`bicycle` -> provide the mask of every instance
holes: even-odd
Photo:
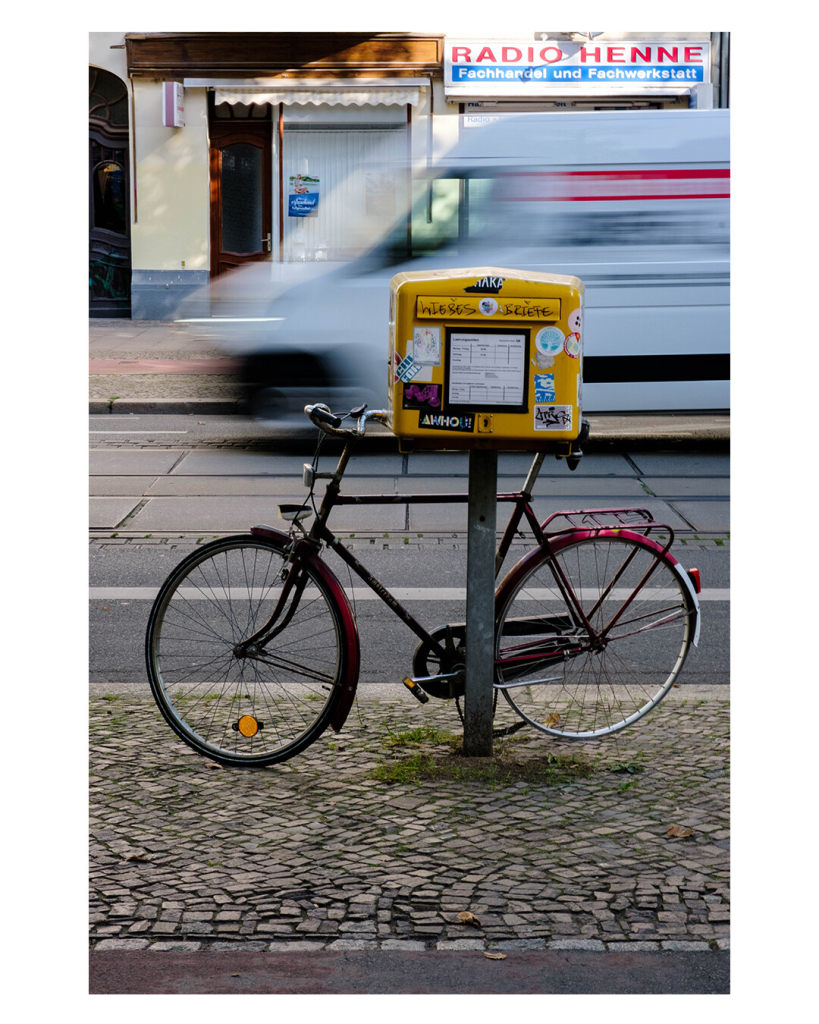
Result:
[[[459,709],[465,686],[466,624],[446,624],[428,632],[340,541],[326,525],[332,509],[340,505],[467,502],[468,494],[342,495],[341,482],[352,451],[370,420],[386,422],[386,412],[361,407],[348,414],[357,424],[350,430],[323,404],[304,410],[321,431],[312,464],[304,464],[303,482],[310,492],[302,505],[279,505],[279,515],[291,524],[287,533],[261,524],[246,534],[217,539],[184,559],[162,585],[151,611],[146,636],[146,661],[152,693],[167,723],[191,748],[227,767],[259,767],[283,762],[304,750],[329,727],[339,733],[355,698],[360,662],[360,646],[355,617],[342,585],[320,556],[323,544],[332,549],[420,639],[413,658],[413,673],[402,680],[418,700],[454,699]],[[521,491],[498,494],[498,501],[514,505],[496,555],[496,578],[524,518],[537,543],[499,582],[495,596],[495,704],[500,693],[519,716],[507,733],[529,724],[549,736],[586,740],[610,735],[636,722],[654,708],[670,690],[699,634],[699,572],[684,569],[669,552],[675,534],[644,509],[590,509],[555,513],[539,524],[529,502],[545,453],[537,452]],[[345,440],[335,471],[318,473],[319,452],[325,433]],[[314,490],[317,479],[329,480],[317,510]],[[301,524],[312,515],[316,516],[309,531]],[[570,465],[583,454],[573,450]]]

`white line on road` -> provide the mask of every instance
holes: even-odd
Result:
[[[390,591],[398,601],[444,602],[466,600],[466,588],[396,588]],[[154,600],[158,592],[158,588],[142,587],[91,587],[89,591],[90,600],[124,601],[133,600]],[[226,591],[184,587],[179,590],[180,595],[189,600],[211,599],[215,596],[224,597]],[[699,595],[699,602],[728,602],[730,598],[730,589],[712,588],[703,590]],[[533,600],[557,599],[558,593],[544,589],[530,589],[519,595],[518,599]],[[355,587],[351,595],[355,601],[377,600],[378,596],[371,589]],[[232,599],[248,598],[249,592],[247,588],[229,588],[227,595]],[[667,600],[672,591],[661,591],[650,594],[648,600]],[[631,591],[617,588],[612,596],[617,599],[625,599]],[[596,592],[584,589],[581,593],[581,600],[596,597]],[[253,588],[251,594],[255,599],[261,595],[261,588]],[[317,596],[317,592],[306,589],[305,596]],[[269,590],[268,595],[275,596],[279,590]]]
[[[104,434],[108,435],[115,434],[126,434],[130,435],[137,434],[188,434],[187,430],[128,430],[124,431],[116,430],[91,430],[89,434]]]

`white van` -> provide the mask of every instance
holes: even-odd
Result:
[[[231,307],[224,305],[218,333],[220,346],[243,359],[256,415],[267,418],[301,410],[306,402],[322,400],[336,410],[366,402],[376,408],[386,403],[389,280],[405,270],[482,267],[509,268],[577,275],[585,284],[583,412],[728,410],[729,404],[729,112],[725,110],[635,111],[507,114],[481,128],[461,128],[459,142],[438,161],[428,180],[415,180],[413,211],[370,253],[348,264],[317,264],[301,270],[307,279],[290,287],[275,286],[285,266],[257,264],[245,278],[242,322],[229,318]],[[251,311],[264,319],[246,320]]]

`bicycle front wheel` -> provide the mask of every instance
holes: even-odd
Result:
[[[657,544],[636,534],[608,531],[590,536],[569,535],[551,540],[551,552],[544,548],[525,557],[510,573],[499,590],[496,653],[496,683],[512,707],[530,724],[550,735],[575,739],[594,739],[619,731],[649,713],[668,692],[679,675],[695,633],[697,608],[678,566]]]
[[[267,624],[280,598],[286,544],[272,539],[242,536],[213,541],[181,562],[162,587],[151,612],[146,639],[147,668],[153,695],[165,719],[183,740],[200,753],[224,765],[236,767],[262,766],[284,761],[303,750],[323,733],[340,701],[349,647],[337,602],[320,572],[305,564],[296,600],[292,599],[277,620],[283,628],[266,646],[249,654],[237,646]]]

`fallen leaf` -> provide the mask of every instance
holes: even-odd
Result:
[[[546,725],[550,727],[556,726],[560,721],[561,717],[559,713],[555,712],[554,713],[550,713],[546,720]]]
[[[241,974],[239,973],[233,973],[232,972],[231,977],[241,977]]]
[[[211,762],[206,765],[207,768],[214,769],[220,769],[221,765]]]
[[[109,606],[102,606],[102,610],[109,610]]]
[[[468,911],[458,912],[457,917],[461,923],[472,925],[476,927],[480,927],[480,921],[475,915]]]
[[[499,953],[484,952],[484,956],[487,958],[499,960],[500,959],[505,959],[507,954]]]
[[[666,834],[673,837],[686,837],[691,835],[693,830],[691,828],[687,828],[677,825],[669,827]]]
[[[205,423],[205,421],[197,421],[197,425],[204,425]],[[237,976],[239,975],[235,975],[233,976]]]

